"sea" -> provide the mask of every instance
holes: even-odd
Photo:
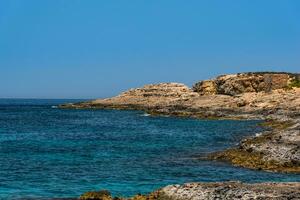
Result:
[[[46,199],[76,197],[87,191],[107,189],[114,195],[123,196],[129,196],[140,193],[145,194],[166,185],[190,182],[209,182],[234,180],[252,183],[270,181],[300,181],[300,175],[268,172],[247,169],[233,166],[229,163],[204,159],[206,154],[237,145],[240,140],[246,137],[252,136],[263,130],[259,125],[260,121],[254,120],[243,121],[233,120],[205,120],[182,118],[152,116],[140,111],[60,109],[56,106],[63,103],[83,101],[68,99],[51,100],[41,99],[0,99],[0,199]]]

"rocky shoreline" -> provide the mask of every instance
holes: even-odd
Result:
[[[254,169],[290,173],[300,173],[300,75],[289,73],[246,73],[220,76],[211,80],[201,81],[197,83],[191,88],[179,83],[166,83],[147,85],[141,88],[133,89],[127,91],[115,97],[104,99],[100,99],[88,102],[61,105],[60,108],[67,109],[127,109],[142,110],[153,115],[162,115],[199,118],[206,119],[261,119],[265,121],[264,125],[270,128],[260,134],[243,140],[238,146],[219,152],[213,153],[206,158],[226,161],[238,166]],[[277,184],[281,186],[281,183],[271,184],[275,189]],[[299,183],[297,183],[297,188],[299,191]],[[179,198],[170,198],[180,200],[183,198]],[[202,199],[194,197],[189,199]]]
[[[116,197],[112,197],[108,191],[98,191],[84,193],[79,199],[82,200],[90,200],[94,199],[105,200],[202,200],[225,199],[235,200],[242,199],[244,200],[249,199],[271,199],[282,200],[286,199],[293,200],[299,199],[300,195],[300,183],[269,183],[249,184],[238,182],[218,182],[216,183],[189,183],[182,185],[170,185],[153,192],[148,195],[137,195],[133,197],[128,198]]]
[[[269,130],[262,133],[257,136],[247,138],[240,142],[239,146],[234,148],[219,152],[214,153],[208,156],[212,159],[228,161],[235,165],[253,169],[263,170],[270,171],[292,173],[300,173],[299,152],[299,122],[291,120],[289,121],[267,121],[262,125],[274,127]]]

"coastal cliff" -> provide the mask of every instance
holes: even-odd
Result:
[[[201,159],[219,160],[229,162],[234,165],[253,169],[289,173],[300,173],[300,75],[289,73],[261,73],[244,73],[229,75],[223,75],[213,79],[198,82],[191,88],[179,83],[164,83],[147,85],[141,88],[131,89],[115,97],[104,99],[98,99],[93,101],[61,105],[60,108],[69,109],[126,109],[141,110],[153,115],[160,115],[186,117],[205,119],[260,119],[265,121],[260,125],[265,127],[264,131],[259,134],[244,139],[238,145],[220,152],[214,152]],[[169,186],[152,194],[169,194],[163,198],[157,196],[153,198],[148,197],[144,199],[212,199],[216,198],[225,199],[239,199],[238,194],[244,197],[247,192],[248,196],[243,199],[259,198],[264,199],[272,198],[281,199],[295,199],[300,198],[299,191],[299,183],[288,184],[278,183],[268,183],[251,185],[238,183],[218,183],[212,184],[196,183],[182,186]],[[288,194],[294,194],[290,198],[286,198]],[[216,196],[215,192],[220,192]],[[262,190],[266,193],[261,194]]]

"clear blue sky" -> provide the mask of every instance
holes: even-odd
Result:
[[[120,0],[25,0],[0,0],[0,98],[8,97],[41,98],[91,98],[111,96],[129,88],[140,86],[148,83],[167,82],[182,82],[190,86],[197,80],[209,78],[220,74],[247,71],[283,71],[300,72],[300,0],[194,0],[132,0],[128,1]]]

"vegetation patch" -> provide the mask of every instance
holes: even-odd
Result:
[[[109,191],[105,190],[102,190],[98,191],[93,191],[87,192],[81,195],[79,199],[80,200],[171,200],[160,192],[161,191],[156,191],[151,193],[147,195],[144,195],[138,194],[134,196],[129,198],[117,197],[112,197]]]
[[[260,126],[264,127],[268,127],[273,129],[282,130],[286,129],[294,125],[294,122],[290,121],[283,121],[271,120],[267,120],[259,124]]]
[[[288,89],[292,89],[293,87],[300,88],[300,80],[299,79],[295,79],[291,81],[288,85]]]
[[[106,190],[103,190],[99,191],[93,191],[87,192],[81,195],[79,199],[82,200],[112,200],[112,198],[110,192]]]

